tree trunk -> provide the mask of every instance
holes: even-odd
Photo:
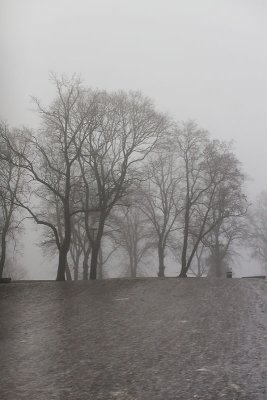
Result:
[[[65,281],[65,270],[66,266],[67,254],[64,248],[62,246],[59,251],[59,258],[58,265],[57,276],[56,280],[59,281]]]
[[[100,242],[101,241],[97,240],[93,243],[92,250],[91,258],[90,271],[90,280],[95,280],[97,277],[97,269],[98,255],[100,247]]]
[[[1,246],[1,250],[0,267],[0,278],[2,278],[4,268],[5,264],[6,256],[6,233],[5,228],[2,233]]]
[[[158,249],[159,265],[158,277],[165,277],[165,273],[164,258],[164,251],[163,247],[159,244]]]
[[[78,280],[79,270],[77,265],[74,265],[74,269],[73,267],[74,271],[74,281],[77,281]]]
[[[201,265],[201,256],[199,257],[197,257],[197,276],[198,278],[202,276]]]
[[[103,214],[100,218],[96,238],[93,242],[92,247],[91,259],[90,270],[90,280],[94,280],[97,279],[97,272],[98,258],[99,252],[101,245],[101,240],[103,235],[105,219],[104,215]]]
[[[89,246],[88,249],[86,251],[84,255],[83,266],[83,280],[88,280],[89,276],[89,257],[91,249]]]
[[[215,239],[215,243],[212,249],[211,250],[210,261],[211,259],[210,266],[210,270],[208,275],[211,276],[219,278],[224,277],[226,277],[226,273],[224,259],[223,253],[219,242],[219,236],[218,232],[215,232],[216,236]]]
[[[65,273],[67,281],[72,281],[72,278],[70,269],[68,263],[66,264]]]
[[[76,255],[77,256],[73,257],[74,264],[73,271],[74,271],[74,275],[73,277],[76,282],[79,278],[79,264],[81,252],[76,249]]]
[[[134,257],[133,265],[132,278],[136,278],[137,276],[138,263],[137,262],[135,258]]]
[[[131,251],[130,252],[129,256],[130,268],[130,278],[136,278],[136,269],[135,264],[134,257]]]
[[[133,263],[134,272],[134,276],[132,277],[136,278],[137,277],[138,261],[138,257],[137,253],[138,251],[137,246],[137,242],[135,242],[134,245]]]
[[[207,211],[200,231],[197,239],[195,243],[192,251],[187,261],[186,260],[186,256],[185,254],[185,258],[182,257],[182,268],[179,277],[183,277],[181,278],[187,277],[187,273],[191,265],[191,263],[198,248],[200,242],[203,237],[203,233],[206,221],[208,215],[208,211]],[[187,249],[189,229],[189,224],[188,222],[187,229],[186,247],[186,251]]]
[[[215,264],[214,267],[215,267],[215,271],[216,277],[220,278],[221,277],[222,277],[221,265],[221,261],[218,259]]]
[[[181,261],[181,270],[179,276],[180,278],[184,278],[187,277],[187,269],[188,271],[187,264],[187,250],[188,244],[189,224],[189,216],[190,208],[188,203],[189,199],[188,201],[189,196],[187,195],[186,205],[185,218],[184,236],[183,241],[183,245]]]
[[[103,279],[103,254],[100,246],[98,261],[99,265],[98,264],[97,278],[99,279]]]
[[[71,238],[71,228],[72,230],[71,224],[70,207],[69,203],[70,195],[70,166],[68,166],[66,173],[65,195],[64,208],[64,239],[61,246],[59,250],[59,259],[57,275],[56,281],[65,281],[65,273],[67,262],[67,256],[70,248]]]
[[[184,259],[186,260],[182,259],[182,266],[179,276],[179,278],[186,278],[187,276],[187,270],[188,270],[187,268],[186,259]]]
[[[71,232],[70,230],[67,234],[67,238],[65,235],[65,238],[61,247],[59,251],[59,260],[58,265],[57,276],[56,280],[59,281],[64,281],[65,279],[65,274],[67,262],[67,257],[70,246],[70,242]]]

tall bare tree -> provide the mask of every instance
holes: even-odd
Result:
[[[246,214],[246,208],[244,204],[243,212],[236,216],[235,215],[219,220],[212,230],[203,239],[203,243],[206,249],[208,249],[207,260],[209,268],[208,276],[225,277],[229,267],[229,263],[233,261],[233,257],[237,254],[237,247],[244,235],[245,227],[244,221]],[[213,211],[212,223],[219,219],[214,210]],[[217,212],[220,212],[218,208]]]
[[[196,250],[194,259],[193,259],[188,271],[194,276],[198,278],[202,277],[207,274],[208,270],[207,262],[206,257],[207,259],[206,253],[206,249],[203,243],[201,243]]]
[[[130,207],[122,207],[117,212],[113,212],[109,219],[109,223],[113,228],[109,236],[115,244],[120,252],[121,249],[128,257],[128,270],[130,278],[136,278],[138,274],[138,270],[140,269],[140,264],[149,250],[155,247],[154,239],[151,233],[151,226],[145,214],[141,210],[140,205],[132,203]]]
[[[86,137],[81,155],[80,162],[86,195],[85,208],[90,204],[90,196],[92,191],[90,182],[94,179],[96,185],[93,187],[94,207],[99,210],[97,218],[97,226],[94,238],[88,228],[87,232],[92,248],[90,272],[90,279],[97,279],[97,260],[106,221],[112,209],[123,197],[138,178],[138,167],[155,146],[159,138],[167,128],[169,122],[165,116],[155,111],[154,107],[150,100],[144,97],[138,92],[124,93],[126,92],[111,93],[101,92],[98,97],[98,125],[91,134]]]
[[[75,187],[76,177],[77,160],[85,139],[94,127],[95,123],[94,94],[89,90],[85,90],[76,78],[69,80],[65,78],[57,79],[54,75],[53,80],[58,95],[49,107],[44,107],[35,99],[37,109],[42,121],[41,129],[36,134],[28,130],[18,131],[19,141],[15,143],[5,136],[5,140],[12,154],[11,160],[15,157],[19,157],[19,164],[12,161],[13,165],[18,166],[27,172],[31,191],[31,198],[17,199],[17,203],[28,211],[37,224],[44,225],[52,230],[58,251],[58,263],[57,280],[65,280],[65,273],[71,240],[71,218],[77,211],[72,208],[71,199],[73,188]],[[51,202],[52,195],[60,202],[63,218],[62,238],[60,238],[57,226],[50,219],[48,215],[35,208],[36,199],[41,198],[43,202]],[[23,152],[19,145],[23,142]]]
[[[140,199],[140,206],[150,222],[153,228],[152,235],[154,238],[158,253],[159,266],[158,273],[158,277],[164,277],[165,273],[165,268],[164,261],[166,249],[171,233],[177,229],[175,223],[180,212],[183,206],[179,200],[180,193],[179,192],[180,173],[175,162],[174,155],[173,153],[167,154],[161,153],[157,153],[151,160],[147,168],[147,180],[144,184],[144,189],[142,193],[143,200]]]
[[[74,275],[73,273],[74,280],[79,280],[79,268],[82,259],[83,262],[83,279],[86,280],[88,279],[88,261],[91,249],[90,243],[87,237],[84,225],[84,214],[79,214],[72,218],[72,240],[70,248],[70,256],[72,261],[73,269]]]
[[[7,243],[7,238],[14,234],[18,229],[18,207],[16,201],[17,195],[21,192],[23,185],[23,172],[21,168],[12,164],[10,160],[11,155],[5,141],[5,137],[11,137],[11,133],[5,124],[1,122],[0,127],[0,230],[1,240],[0,244],[1,248],[0,263],[0,278],[2,276],[6,261]],[[16,162],[18,162],[18,158],[16,158]]]
[[[258,259],[262,264],[264,268],[265,274],[267,277],[267,191],[261,192],[256,201],[249,211],[248,215],[247,224],[245,235],[246,244],[252,249],[252,255]]]
[[[181,214],[181,223],[183,228],[181,266],[180,277],[185,277],[201,241],[214,229],[216,225],[228,218],[235,216],[243,215],[245,206],[245,197],[242,192],[242,188],[244,177],[240,167],[240,164],[231,150],[231,146],[225,143],[215,140],[211,141],[206,132],[200,130],[194,122],[188,122],[177,129],[173,139],[175,150],[179,164],[180,171],[183,171],[183,178],[184,210]],[[217,208],[222,196],[225,196],[225,207],[217,214],[215,220],[213,210]],[[190,246],[190,236],[194,237],[193,246]]]

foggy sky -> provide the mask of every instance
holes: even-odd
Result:
[[[71,75],[79,72],[86,85],[96,88],[112,90],[123,89],[141,90],[145,94],[153,98],[158,109],[169,113],[179,120],[195,119],[200,126],[208,130],[217,138],[235,141],[235,152],[244,165],[244,169],[251,179],[247,184],[249,193],[252,197],[259,192],[267,189],[267,36],[267,2],[262,0],[62,0],[0,0],[0,41],[1,61],[0,80],[1,84],[0,107],[0,118],[8,121],[11,126],[37,126],[37,116],[31,110],[30,95],[36,96],[46,103],[53,99],[53,87],[49,82],[49,71]]]

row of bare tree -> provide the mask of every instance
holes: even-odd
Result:
[[[57,280],[102,277],[104,264],[117,252],[124,252],[128,260],[129,273],[133,278],[137,275],[141,260],[151,251],[156,249],[158,256],[158,277],[164,277],[166,252],[171,250],[179,260],[180,277],[186,277],[190,269],[199,276],[203,273],[203,253],[209,261],[210,273],[219,276],[225,272],[225,262],[235,243],[243,235],[248,203],[243,192],[244,176],[240,165],[229,144],[212,139],[193,122],[178,124],[165,115],[156,111],[153,102],[138,92],[109,92],[87,89],[75,76],[71,79],[53,77],[56,90],[55,100],[46,108],[35,98],[36,107],[41,119],[40,129],[36,132],[25,128],[10,130],[5,124],[1,124],[1,182],[0,205],[2,214],[0,276],[5,265],[6,241],[18,229],[21,211],[25,210],[36,223],[44,227],[44,236],[41,244],[45,251],[58,256]]]

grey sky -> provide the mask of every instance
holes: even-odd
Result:
[[[171,114],[180,120],[192,118],[218,138],[234,139],[236,152],[243,164],[245,172],[255,180],[248,183],[250,195],[267,188],[267,170],[266,166],[267,144],[267,2],[262,0],[62,0],[0,0],[0,40],[1,62],[0,80],[1,84],[0,117],[5,119],[12,125],[36,125],[36,115],[31,112],[29,96],[35,95],[46,103],[53,97],[53,88],[48,82],[49,71],[70,74],[78,72],[89,86],[110,89],[139,89],[154,99],[158,108]]]

